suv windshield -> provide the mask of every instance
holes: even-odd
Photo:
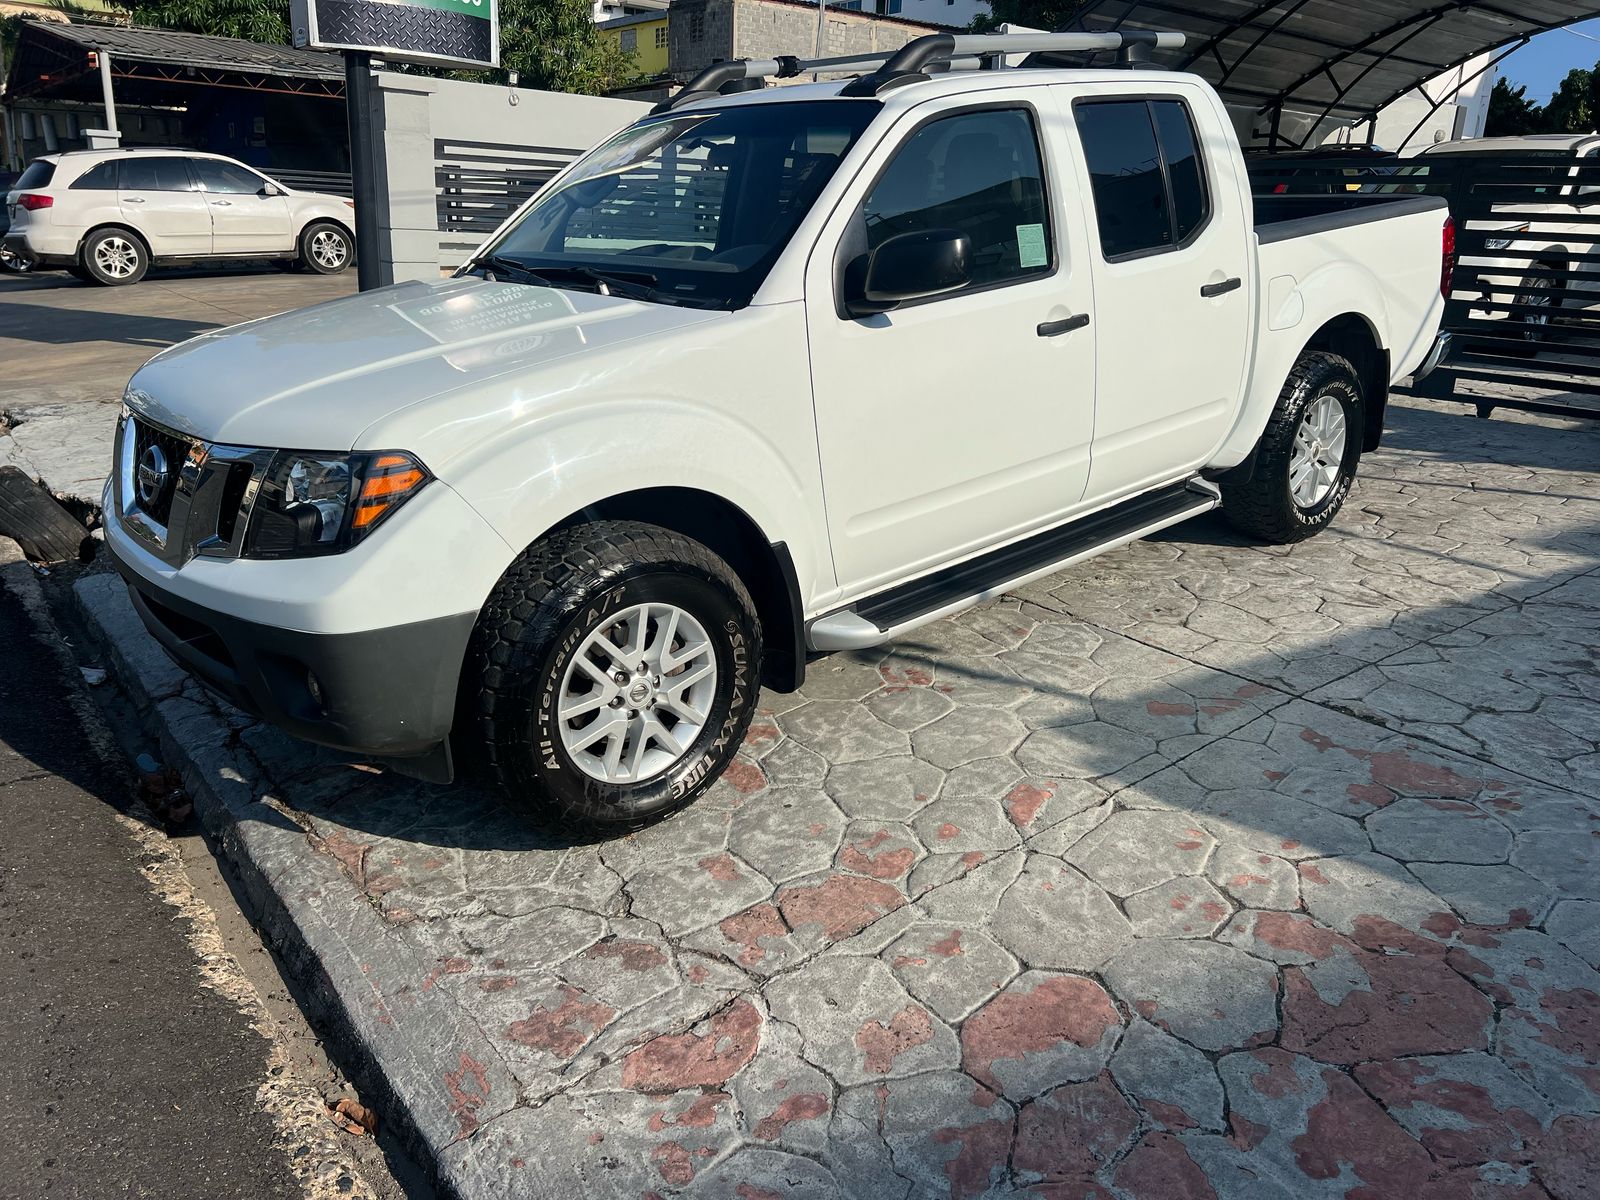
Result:
[[[876,101],[824,100],[758,105],[664,115],[624,129],[586,155],[558,185],[542,194],[517,222],[477,257],[476,268],[516,279],[619,291],[667,303],[734,309],[748,304],[781,250],[846,153],[880,108]]]

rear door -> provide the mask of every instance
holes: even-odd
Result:
[[[212,221],[215,254],[287,253],[295,247],[288,200],[271,187],[264,177],[239,164],[219,159],[194,158],[191,164],[205,194]]]
[[[119,160],[117,198],[123,219],[149,242],[152,254],[157,257],[205,256],[211,252],[212,238],[211,220],[204,198],[198,193],[183,156],[130,155]]]
[[[1244,385],[1253,329],[1253,241],[1241,159],[1208,92],[1181,86],[1132,97],[1110,85],[1066,85],[1073,123],[1082,145],[1083,193],[1092,203],[1096,240],[1093,267],[1098,356],[1091,498],[1106,502],[1202,467],[1231,426]],[[1212,152],[1203,154],[1199,129],[1205,129]]]

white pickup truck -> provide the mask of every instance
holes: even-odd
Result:
[[[1323,529],[1345,501],[1362,452],[1379,445],[1390,382],[1424,368],[1441,316],[1447,213],[1437,197],[1287,196],[1252,202],[1245,164],[1222,102],[1198,77],[1141,69],[1052,67],[1050,53],[1121,47],[1131,58],[1161,34],[935,35],[868,61],[723,63],[577,161],[514,215],[452,280],[398,285],[205,335],[156,355],[131,381],[104,503],[107,544],[149,629],[183,665],[239,705],[302,737],[441,781],[470,761],[546,817],[623,828],[681,807],[715,780],[739,747],[762,686],[797,689],[810,654],[872,646],[1028,580],[1221,505],[1236,527],[1269,542],[1290,543]],[[845,71],[855,78],[766,89],[764,78]]]

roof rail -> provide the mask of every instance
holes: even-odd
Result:
[[[1151,50],[1182,48],[1186,36],[1178,32],[1132,31],[1091,33],[1087,32],[980,34],[938,33],[916,38],[893,52],[804,60],[789,55],[763,60],[737,60],[714,63],[692,78],[678,94],[655,105],[651,113],[663,113],[709,97],[763,86],[765,78],[789,79],[810,72],[831,72],[869,67],[875,68],[846,85],[842,95],[871,96],[895,86],[927,78],[929,70],[962,66],[1000,66],[1007,55],[1115,51],[1130,65],[1148,61]]]

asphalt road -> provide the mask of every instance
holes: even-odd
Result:
[[[273,1147],[273,1122],[254,1103],[268,1045],[233,1004],[203,987],[180,923],[140,875],[139,847],[115,816],[130,796],[128,775],[96,754],[64,693],[58,661],[35,638],[18,599],[0,587],[0,640],[6,659],[0,683],[0,1197],[139,1197],[270,1200],[303,1196],[283,1153]]]

